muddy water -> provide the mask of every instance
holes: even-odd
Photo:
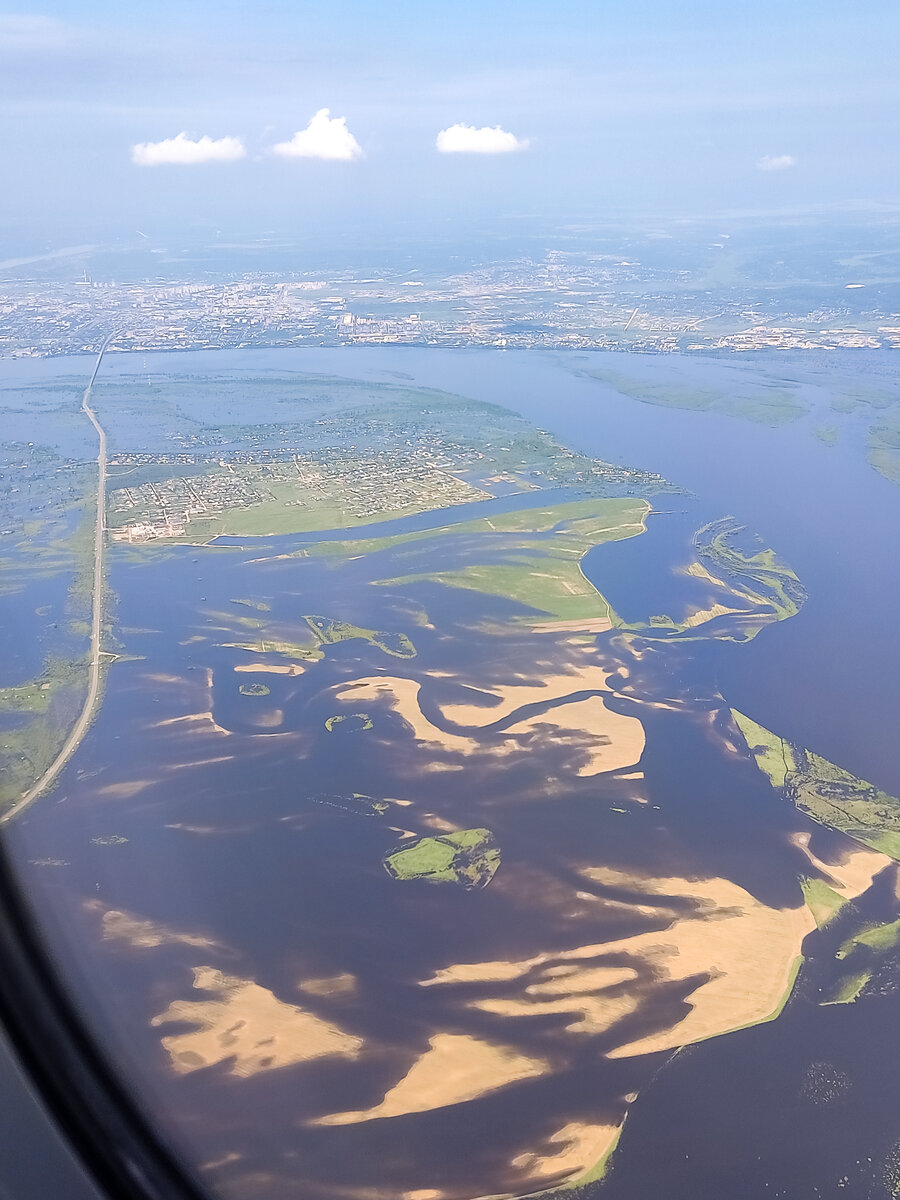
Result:
[[[625,645],[615,634],[599,635],[594,651],[512,625],[519,610],[501,600],[427,583],[382,587],[376,581],[464,563],[469,539],[442,536],[349,561],[302,558],[256,561],[311,541],[281,538],[209,549],[181,548],[156,564],[113,558],[112,579],[128,660],[111,669],[103,709],[56,791],[10,832],[26,883],[86,1015],[185,1160],[223,1194],[242,1197],[428,1193],[464,1197],[529,1189],[539,1175],[528,1155],[552,1156],[559,1131],[576,1124],[615,1125],[638,1091],[607,1191],[625,1198],[669,1187],[667,1194],[749,1196],[770,1184],[793,1196],[828,1186],[847,1155],[876,1163],[835,1195],[880,1195],[873,1182],[890,1150],[891,1105],[854,1104],[869,1067],[867,1030],[880,1042],[890,996],[838,1010],[814,1007],[816,980],[829,977],[828,946],[808,938],[811,968],[780,1021],[703,1044],[662,1069],[668,1053],[607,1058],[609,1053],[678,1022],[715,964],[698,961],[694,979],[666,980],[637,956],[604,956],[602,945],[666,928],[680,917],[719,921],[689,893],[669,889],[664,911],[653,893],[589,882],[592,868],[666,879],[727,879],[774,910],[800,906],[798,875],[810,867],[788,835],[808,831],[821,858],[840,857],[843,839],[814,827],[775,797],[753,765],[729,752],[710,714],[760,694],[755,719],[777,728],[782,705],[756,678],[771,681],[771,655],[757,649],[776,635],[801,659],[826,631],[835,600],[791,642],[796,619],[763,631],[751,645]],[[579,747],[539,732],[505,755],[494,753],[498,729],[468,730],[476,751],[421,747],[389,702],[340,699],[358,678],[397,676],[422,683],[422,709],[441,733],[440,707],[469,693],[573,668],[583,653],[622,671],[634,686],[606,698],[611,711],[641,720],[647,738],[639,769],[582,777]],[[722,492],[652,519],[646,536],[592,550],[585,568],[628,620],[695,607],[699,583],[676,572],[689,560],[692,529],[728,509]],[[318,1125],[322,1117],[372,1110],[442,1035],[503,1046],[507,1062],[533,1065],[506,1086],[469,1100],[385,1119]],[[483,891],[390,879],[381,861],[407,835],[431,835],[445,827],[490,829],[502,851],[501,870]],[[502,1011],[582,949],[590,965],[630,967],[619,1016],[602,1029],[571,1030],[577,1010],[514,1017]],[[234,666],[283,661],[239,646],[257,639],[310,640],[301,616],[311,612],[411,637],[417,657],[401,660],[360,639],[334,645],[297,675]],[[835,1121],[827,1102],[792,1102],[786,1122],[753,1118],[762,1098],[814,1095],[802,1082],[823,1061],[840,1073],[842,1141],[813,1169],[808,1158]],[[442,986],[422,986],[458,963],[532,963],[515,978]],[[361,708],[372,730],[324,722]],[[184,1039],[204,1020],[214,1024],[214,1045]],[[846,693],[808,697],[815,712],[846,702]],[[258,991],[242,997],[220,979],[250,981]],[[247,1050],[240,1031],[255,1023],[258,1044]],[[316,1056],[326,1026],[335,1053]],[[296,1024],[296,1010],[316,1017],[316,1029]],[[812,577],[821,586],[832,575],[822,563]],[[255,696],[240,691],[249,682],[269,689]],[[426,528],[428,517],[392,529]],[[865,903],[891,909],[883,895]],[[784,540],[801,545],[796,525]],[[268,605],[254,611],[237,596]]]

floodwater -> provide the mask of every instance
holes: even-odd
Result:
[[[694,607],[702,584],[683,574],[700,524],[731,513],[758,533],[798,572],[810,598],[796,617],[765,627],[751,643],[713,639],[626,645],[613,632],[576,645],[567,635],[530,632],[511,602],[404,577],[505,558],[502,545],[474,550],[472,535],[434,532],[413,542],[348,557],[315,555],[334,534],[224,540],[154,556],[111,552],[111,583],[125,658],[108,672],[103,708],[53,793],[41,800],[7,831],[25,885],[80,1007],[117,1066],[190,1168],[229,1198],[381,1195],[415,1200],[520,1193],[563,1180],[572,1170],[551,1164],[576,1127],[610,1128],[629,1112],[611,1173],[584,1193],[637,1200],[653,1192],[686,1200],[697,1196],[885,1197],[892,1195],[899,1153],[895,1041],[900,1002],[891,987],[851,1005],[818,1006],[834,972],[834,953],[851,922],[891,920],[898,914],[888,873],[860,899],[847,925],[809,935],[795,996],[777,1021],[713,1038],[672,1057],[669,1049],[616,1054],[673,1027],[718,965],[700,957],[691,976],[665,978],[626,939],[658,932],[664,942],[674,920],[708,921],[710,939],[724,908],[708,908],[689,881],[724,880],[782,913],[801,905],[798,875],[812,872],[792,836],[802,833],[825,863],[841,861],[848,840],[817,827],[779,798],[750,761],[728,749],[725,704],[896,794],[900,768],[893,748],[900,698],[891,621],[899,574],[900,491],[874,473],[850,433],[835,449],[814,440],[808,418],[778,431],[715,415],[639,404],[542,356],[424,350],[228,352],[220,355],[112,356],[111,376],[125,378],[150,357],[156,371],[201,373],[212,366],[252,377],[269,368],[375,379],[396,371],[418,383],[511,407],[576,450],[659,472],[694,495],[660,494],[645,534],[589,551],[584,571],[627,621]],[[394,880],[382,860],[409,836],[433,836],[445,829],[490,829],[503,861],[495,878],[482,890]],[[585,746],[553,725],[569,705],[602,696],[605,712],[641,721],[647,744],[610,771],[585,772]],[[500,1047],[473,1095],[454,1094],[440,1071],[407,1106],[379,1108],[435,1046]],[[615,1019],[578,1026],[579,1002],[527,1011],[533,996],[579,965],[622,973],[607,996]],[[324,658],[290,657],[272,645],[312,645],[304,614],[320,614],[370,630],[407,635],[415,658],[396,657],[360,637],[325,647]],[[462,725],[443,714],[452,704],[490,708],[490,694],[562,672],[572,676],[571,692],[523,705],[513,718]],[[354,530],[353,538],[436,529],[569,495],[536,493]],[[370,680],[420,684],[419,708],[433,732],[427,746]],[[499,964],[494,976],[439,983],[454,967]],[[594,675],[580,675],[587,656],[613,672],[603,693]],[[332,716],[362,713],[372,722],[325,723]],[[753,961],[736,985],[752,991]],[[293,660],[304,667],[293,675],[272,668]]]

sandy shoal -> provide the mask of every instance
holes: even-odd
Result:
[[[784,1002],[804,937],[816,927],[813,915],[805,905],[791,909],[774,909],[762,904],[741,887],[723,878],[696,880],[673,878],[644,879],[607,868],[592,868],[584,873],[597,882],[652,894],[688,896],[703,904],[698,914],[674,920],[664,932],[651,932],[605,945],[606,954],[626,953],[647,962],[662,980],[683,980],[695,974],[712,972],[714,977],[689,994],[690,1012],[676,1025],[610,1051],[608,1057],[622,1057],[672,1049],[771,1018]],[[854,876],[858,896],[870,883],[882,857],[862,850],[866,863],[847,863],[848,877]]]
[[[352,973],[344,972],[338,975],[327,977],[306,979],[299,985],[300,989],[312,995],[321,996],[348,995],[354,993],[357,988],[357,979]]]
[[[420,986],[448,983],[503,982],[522,981],[518,994],[499,997],[478,998],[467,1002],[467,1007],[501,1016],[530,1018],[552,1014],[572,1015],[573,1020],[566,1025],[568,1032],[601,1033],[617,1021],[637,1009],[640,998],[622,990],[621,986],[635,980],[636,972],[633,967],[620,965],[597,965],[595,961],[579,962],[576,955],[593,960],[605,951],[605,947],[588,946],[555,954],[544,954],[522,961],[456,965],[439,972]]]
[[[381,676],[361,678],[339,689],[335,694],[335,700],[363,704],[369,701],[386,701],[410,725],[417,740],[437,745],[446,750],[457,753],[470,754],[479,750],[479,743],[475,739],[461,735],[444,732],[431,723],[421,712],[418,701],[420,685],[417,681],[398,677]]]
[[[94,789],[94,795],[120,799],[126,799],[136,795],[143,790],[157,783],[157,779],[123,781],[116,783],[103,785]]]
[[[530,632],[538,633],[580,632],[587,633],[599,633],[609,631],[612,627],[611,621],[607,618],[587,618],[556,621],[550,620],[541,623],[537,623],[530,626]]]
[[[101,900],[86,901],[85,909],[101,916],[102,937],[106,940],[120,941],[137,948],[154,948],[165,945],[181,944],[199,948],[223,950],[223,946],[208,936],[176,931],[159,922],[143,918],[122,910],[104,910]]]
[[[546,729],[551,732],[555,747],[568,742],[576,753],[586,755],[586,760],[574,773],[582,777],[617,770],[639,762],[645,747],[645,735],[643,726],[638,718],[617,713],[609,709],[601,696],[593,696],[573,703],[561,705],[549,711],[509,726],[505,732],[510,735],[525,734]]]
[[[619,1137],[621,1126],[617,1125],[570,1122],[548,1138],[545,1146],[538,1152],[519,1154],[510,1164],[527,1172],[530,1180],[556,1176],[564,1172],[570,1177],[583,1174],[601,1160]]]
[[[830,880],[830,885],[847,899],[852,899],[862,894],[871,884],[875,875],[886,867],[893,865],[894,860],[880,852],[859,846],[848,839],[847,852],[840,863],[829,863],[818,858],[809,847],[811,836],[809,832],[798,832],[789,839],[806,854],[813,866]]]
[[[284,674],[290,676],[297,676],[306,670],[305,664],[297,663],[274,665],[261,662],[253,662],[251,663],[238,664],[233,667],[234,672],[249,673]]]
[[[228,735],[229,731],[216,722],[211,711],[186,714],[178,717],[165,719],[150,723],[149,728],[182,727],[186,729],[193,727],[200,731],[199,727],[204,726],[203,732],[208,732]]]
[[[640,1007],[642,998],[631,993],[628,980],[650,975],[662,984],[705,975],[713,976],[688,993],[689,1012],[669,1027],[609,1051],[609,1057],[618,1058],[672,1049],[769,1019],[784,1003],[804,937],[817,926],[807,906],[779,910],[763,904],[740,886],[724,878],[642,877],[605,866],[582,871],[590,881],[634,893],[634,909],[657,918],[662,929],[522,960],[454,964],[438,971],[419,986],[504,983],[506,996],[461,998],[464,1005],[509,1018],[571,1013],[579,1018],[566,1026],[570,1032],[598,1033]],[[874,876],[893,861],[880,853],[861,848],[848,850],[840,864],[814,864],[827,871],[848,900],[870,888]],[[672,901],[686,898],[695,902],[685,915]],[[509,984],[518,980],[522,985],[510,994]],[[809,839],[801,834],[799,845]]]
[[[269,990],[252,981],[227,975],[211,967],[196,967],[194,971],[194,989],[214,994],[211,998],[202,1000],[175,1000],[166,1011],[152,1018],[152,1026],[161,1026],[172,1022],[187,1023],[195,1027],[192,1031],[161,1037],[162,1044],[170,1056],[172,1068],[181,1075],[220,1062],[230,1062],[230,1074],[242,1077],[326,1056],[357,1057],[363,1041],[297,1006],[280,1000]]]
[[[458,725],[473,727],[483,727],[508,717],[524,705],[552,702],[574,693],[586,691],[610,691],[607,681],[610,673],[597,663],[587,662],[568,672],[556,674],[544,674],[540,680],[522,685],[495,685],[487,694],[500,701],[487,707],[471,704],[445,703],[440,706],[443,719]]]
[[[474,753],[509,754],[521,748],[519,739],[524,735],[546,732],[551,735],[555,746],[568,744],[575,754],[586,758],[576,773],[582,776],[611,771],[635,764],[642,757],[645,741],[643,726],[637,718],[616,713],[607,708],[601,695],[561,705],[545,713],[525,719],[501,732],[488,734],[480,741],[473,737],[441,730],[425,717],[419,706],[420,685],[417,681],[393,676],[364,677],[335,691],[336,700],[362,704],[371,701],[386,701],[410,726],[416,739],[448,752],[469,755]],[[605,686],[606,672],[593,665],[574,675],[554,677],[552,686],[533,686],[498,689],[502,696],[501,705],[490,710],[468,706],[446,706],[465,716],[470,710],[486,725],[514,712],[521,705],[541,700],[552,700],[579,690],[594,690]]]
[[[466,1035],[442,1033],[430,1038],[428,1049],[413,1065],[405,1076],[388,1092],[380,1103],[370,1109],[332,1114],[313,1122],[318,1125],[342,1125],[427,1111],[471,1100],[517,1081],[542,1074],[549,1068],[543,1060],[526,1057],[509,1048]]]

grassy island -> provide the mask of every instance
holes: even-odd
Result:
[[[423,837],[408,845],[397,848],[384,858],[384,867],[395,880],[421,880],[432,883],[455,883],[468,890],[486,887],[500,866],[501,856],[490,830],[476,828],[433,837]]]
[[[843,832],[858,841],[900,861],[900,801],[816,754],[782,739],[733,709],[732,714],[757,764],[779,790],[800,809],[819,823]]]

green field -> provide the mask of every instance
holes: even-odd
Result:
[[[48,767],[59,751],[82,705],[87,684],[87,660],[52,657],[47,660],[42,676],[23,685],[0,689],[0,714],[7,713],[21,717],[22,721],[12,728],[0,732],[0,806],[15,802]]]
[[[753,754],[760,769],[768,776],[774,787],[784,787],[787,775],[795,770],[795,763],[789,744],[737,710],[731,709],[732,715]]]
[[[805,901],[815,920],[818,928],[825,928],[837,915],[848,901],[843,898],[821,879],[803,877],[800,881]]]
[[[579,563],[589,549],[604,542],[621,540],[642,533],[650,506],[646,501],[632,498],[601,499],[597,498],[560,504],[545,508],[525,509],[421,534],[398,535],[403,541],[445,535],[481,534],[464,552],[472,561],[462,567],[440,571],[416,573],[377,581],[384,586],[399,586],[423,580],[503,597],[531,609],[533,613],[560,620],[585,620],[608,619],[614,625],[622,624],[605,599],[584,576]],[[518,618],[531,623],[538,619],[537,615]],[[379,549],[390,548],[382,538]],[[361,543],[349,543],[356,550]]]

